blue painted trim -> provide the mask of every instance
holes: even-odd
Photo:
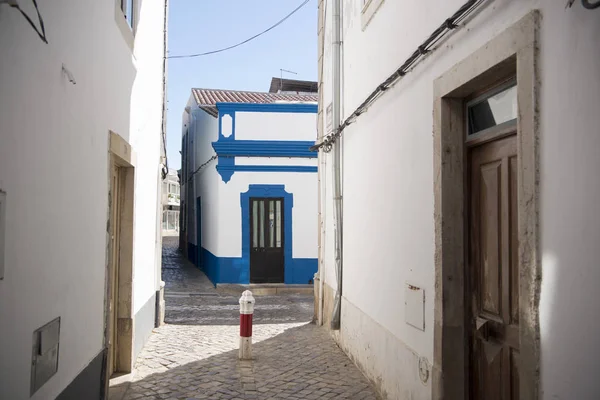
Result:
[[[318,104],[296,103],[270,103],[266,104],[248,103],[234,103],[218,102],[216,105],[220,115],[223,112],[228,114],[236,111],[249,112],[266,112],[289,113],[318,113]]]
[[[293,194],[286,192],[284,185],[256,185],[250,184],[247,192],[240,194],[240,199],[242,216],[242,263],[248,271],[248,276],[250,272],[250,197],[269,198],[283,198],[284,200],[284,264],[284,283],[291,283],[293,266],[292,263],[292,246],[293,242],[292,229],[293,223],[292,218],[293,198]]]
[[[219,157],[216,168],[224,183],[228,183],[235,171],[235,157]]]
[[[242,257],[218,257],[205,248],[201,248],[204,268],[201,268],[214,285],[218,283],[226,283],[249,284],[249,264],[245,264]],[[293,258],[291,272],[285,276],[285,284],[307,284],[314,283],[313,279],[318,267],[318,260],[315,258]]]
[[[233,111],[225,111],[223,112],[219,112],[218,117],[218,141],[221,142],[234,141],[235,139],[235,125],[236,127],[235,112]],[[226,137],[223,135],[222,130],[222,117],[225,115],[229,115],[232,119],[232,128],[231,126],[232,131],[230,136]]]
[[[249,283],[249,269],[244,268],[241,257],[218,257],[203,247],[201,250],[203,259],[204,271],[206,275],[215,286],[218,283],[234,283],[245,284]]]
[[[273,165],[236,165],[230,162],[234,158],[228,158],[224,164],[219,163],[216,168],[223,181],[227,183],[231,178],[235,172],[287,172],[310,173],[318,173],[318,166],[313,166]]]
[[[292,172],[311,173],[315,173],[319,170],[317,166],[311,166],[275,165],[234,165],[234,171],[239,172]]]
[[[277,141],[255,140],[230,140],[233,135],[228,138],[220,137],[218,141],[212,142],[212,146],[218,156],[236,156],[259,157],[288,157],[311,158],[317,158],[317,152],[310,151],[310,147],[314,145],[315,141]]]

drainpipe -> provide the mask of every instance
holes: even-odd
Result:
[[[324,200],[326,197],[323,185],[326,180],[321,178],[326,176],[326,157],[324,153],[319,151],[318,156],[318,227],[319,231],[318,238],[319,242],[318,249],[319,263],[318,312],[317,320],[319,325],[323,325],[323,308],[324,302],[323,295],[324,291],[325,243],[325,233],[323,228],[325,219],[325,209]],[[319,1],[319,32],[320,36],[319,44],[320,48],[319,71],[319,85],[323,82],[324,45],[325,39],[325,14],[324,9],[326,0]],[[322,87],[319,87],[319,103],[321,108],[320,113],[321,118],[317,118],[317,134],[318,138],[317,142],[321,143],[323,136],[323,123],[324,107]]]
[[[342,231],[343,227],[342,210],[341,167],[341,140],[337,140],[333,146],[333,184],[334,232],[335,262],[337,285],[337,290],[335,296],[333,313],[331,323],[331,328],[335,330],[340,330],[341,303],[342,289],[342,270],[343,238]],[[341,68],[341,25],[340,21],[341,7],[341,0],[333,0],[333,81],[333,96],[332,127],[334,132],[338,131],[340,124],[340,110],[341,78],[340,74]]]

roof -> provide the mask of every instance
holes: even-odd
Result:
[[[272,77],[269,93],[277,93],[281,90],[282,92],[311,93],[318,93],[318,83],[315,81],[309,81],[286,79]]]
[[[193,88],[192,91],[194,98],[199,107],[214,117],[218,117],[218,112],[216,107],[216,103],[224,102],[225,103],[244,103],[267,104],[279,102],[317,102],[318,98],[316,94],[294,94],[274,93],[230,90],[206,89]]]

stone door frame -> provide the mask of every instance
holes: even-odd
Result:
[[[465,253],[467,249],[465,207],[466,154],[464,120],[464,98],[504,77],[517,76],[518,117],[517,125],[518,183],[519,296],[520,346],[520,398],[538,399],[540,351],[538,306],[541,281],[541,256],[539,252],[539,70],[539,13],[535,9],[434,81],[434,178],[435,272],[433,394],[432,399],[467,399],[469,395],[468,373],[467,302],[465,298]]]

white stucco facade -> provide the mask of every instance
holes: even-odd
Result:
[[[183,135],[186,148],[183,163],[182,198],[184,202],[186,231],[181,233],[186,239],[188,256],[197,265],[203,269],[214,283],[249,283],[249,262],[244,245],[244,223],[248,223],[249,211],[243,211],[249,201],[242,199],[242,195],[257,185],[264,187],[279,187],[289,195],[291,221],[286,221],[284,231],[291,234],[290,252],[285,261],[285,283],[310,283],[316,270],[317,248],[317,155],[308,151],[316,136],[316,104],[287,105],[230,103],[216,104],[220,114],[216,117],[198,107],[192,95],[183,118]],[[219,157],[192,175],[195,171],[215,154]],[[198,238],[198,211],[201,215],[201,238]],[[281,142],[285,142],[292,147],[281,147]],[[220,126],[219,119],[228,121]]]
[[[44,43],[17,10],[6,5],[0,5],[0,120],[0,190],[6,193],[4,276],[0,283],[0,399],[51,399],[72,395],[66,388],[78,390],[86,386],[97,392],[85,398],[100,398],[101,369],[91,371],[92,381],[76,381],[89,368],[99,368],[105,347],[107,246],[107,221],[109,213],[109,130],[131,145],[131,158],[135,173],[135,206],[133,228],[133,304],[134,354],[139,351],[154,325],[154,298],[160,279],[160,180],[163,73],[164,2],[138,2],[135,37],[116,1],[86,1],[72,2],[43,2],[39,4],[48,42]],[[32,333],[58,316],[60,320],[58,371],[30,397]],[[36,12],[30,2],[19,1],[20,6],[37,23]]]
[[[435,80],[535,9],[540,11],[539,44],[540,97],[539,102],[539,226],[542,278],[539,296],[540,360],[539,399],[593,399],[600,393],[600,385],[593,372],[600,370],[600,350],[595,339],[600,333],[600,322],[588,316],[600,314],[600,302],[590,300],[600,276],[596,246],[600,241],[600,222],[596,205],[600,199],[600,185],[595,175],[600,168],[599,116],[594,107],[600,103],[600,49],[596,39],[600,34],[600,10],[585,10],[577,0],[571,8],[565,8],[565,2],[499,0],[491,2],[470,18],[342,132],[343,220],[343,283],[341,329],[333,334],[347,353],[389,399],[432,399],[432,379],[423,381],[418,372],[427,364],[430,372],[434,357],[435,279],[433,109]],[[426,2],[371,1],[379,9],[363,11],[360,2],[342,0],[342,80],[341,121],[345,120],[363,100],[414,52],[424,39],[460,7],[465,1]],[[324,321],[330,319],[327,292],[335,293],[337,283],[335,275],[331,154],[320,153],[322,227],[320,261],[325,289]],[[327,134],[325,108],[332,103],[332,0],[320,1],[325,18],[321,101],[322,133]],[[405,285],[409,283],[424,290],[424,331],[405,323]]]

